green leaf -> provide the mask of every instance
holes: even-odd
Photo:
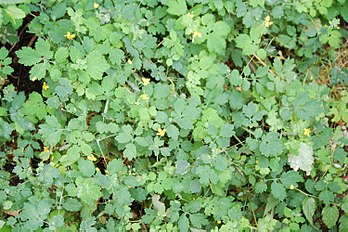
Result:
[[[67,154],[62,156],[60,160],[60,163],[64,166],[68,166],[75,163],[80,157],[80,148],[76,145],[74,145],[68,149]]]
[[[312,168],[312,166],[314,162],[313,152],[313,148],[310,146],[306,144],[301,142],[300,145],[298,153],[298,155],[294,155],[290,154],[288,157],[288,162],[290,163],[290,167],[294,169],[296,171],[299,169],[306,171],[306,174],[309,175]]]
[[[167,3],[168,7],[167,12],[170,14],[179,16],[185,14],[187,10],[186,1],[184,0],[168,0]]]
[[[319,195],[319,199],[325,203],[327,205],[333,202],[335,197],[335,194],[328,190],[326,190],[322,191]]]
[[[179,131],[177,127],[171,124],[172,125],[170,125],[166,128],[166,132],[169,137],[175,140],[177,140],[179,135]]]
[[[160,196],[156,194],[154,195],[153,195],[151,199],[152,199],[152,203],[155,210],[161,212],[163,215],[165,212],[166,208],[164,203],[160,201]]]
[[[0,4],[8,5],[9,4],[14,4],[25,3],[29,1],[30,0],[0,0]]]
[[[267,134],[262,136],[262,141],[260,145],[260,150],[262,154],[268,157],[269,156],[276,156],[280,155],[283,151],[283,144],[281,140],[279,138],[279,134],[276,132],[271,132]]]
[[[226,40],[225,42],[226,37],[230,31],[230,28],[226,23],[222,21],[219,21],[215,23],[213,27],[213,32],[208,35],[207,40],[207,45],[208,49],[210,52],[214,52],[218,54],[224,54],[226,47]]]
[[[297,172],[293,171],[288,171],[283,173],[280,178],[283,185],[287,187],[290,187],[290,185],[294,185],[296,188],[298,182],[302,182],[304,180],[302,176]]]
[[[121,188],[116,191],[115,190],[115,195],[119,196],[117,198],[117,203],[122,205],[126,205],[130,204],[133,200],[131,197],[131,193],[130,195],[128,187],[124,186],[121,187]]]
[[[95,172],[95,168],[94,164],[90,160],[80,159],[79,159],[78,163],[78,167],[81,173],[87,177],[91,177]]]
[[[273,196],[281,201],[283,201],[286,197],[286,192],[284,186],[282,184],[275,182],[273,182],[271,186],[271,192]]]
[[[228,24],[226,22],[222,21],[217,21],[216,23],[215,21],[213,28],[213,32],[220,36],[225,38],[230,32],[230,28]]]
[[[219,132],[220,134],[220,136],[227,138],[228,138],[232,137],[235,133],[234,128],[234,126],[230,124],[226,124],[222,125]]]
[[[331,47],[335,49],[338,48],[339,48],[341,41],[341,36],[342,36],[340,32],[341,31],[335,30],[331,32],[329,37],[328,42]]]
[[[269,197],[267,199],[267,203],[265,208],[264,213],[263,215],[265,216],[266,214],[267,216],[270,210],[275,208],[278,204],[279,206],[280,201],[271,195],[269,195]]]
[[[343,214],[340,218],[339,223],[340,221],[339,230],[341,232],[347,232],[348,230],[348,216],[344,215]]]
[[[15,19],[21,19],[25,17],[26,15],[24,11],[14,5],[12,5],[8,6],[5,10],[5,11],[10,18]]]
[[[251,102],[247,105],[243,106],[243,112],[246,117],[251,118],[258,110],[258,105],[255,104]]]
[[[28,119],[34,123],[36,123],[38,119],[41,120],[45,117],[47,113],[46,109],[46,105],[44,104],[42,96],[39,93],[35,92],[34,92],[29,95],[29,99],[24,103],[23,108],[23,113],[27,115]]]
[[[328,228],[333,228],[331,227],[335,226],[339,216],[339,211],[336,206],[327,206],[323,209],[322,213],[322,217],[323,221]]]
[[[249,5],[253,7],[257,7],[259,4],[260,7],[264,7],[265,1],[266,0],[250,0],[249,3]]]
[[[58,214],[54,216],[53,216],[51,220],[49,221],[49,225],[50,229],[55,229],[61,227],[65,226],[64,225],[64,218],[62,214]]]
[[[132,127],[128,125],[124,126],[122,126],[122,128],[123,132],[119,133],[119,135],[115,137],[116,141],[120,143],[127,143],[133,139],[132,131],[133,131]]]
[[[77,191],[77,196],[80,197],[81,200],[90,206],[92,206],[94,207],[96,202],[102,195],[100,186],[96,185],[98,184],[93,183],[93,180],[90,178],[86,178],[78,177],[76,181]]]
[[[1,8],[0,10],[0,26],[2,26],[3,22],[3,16]]]
[[[307,219],[312,226],[313,224],[313,216],[315,212],[317,207],[316,202],[314,198],[305,198],[302,203],[302,209]]]
[[[242,78],[238,70],[236,69],[235,69],[231,72],[229,81],[231,85],[236,86],[240,86],[242,83]]]
[[[4,47],[0,48],[0,60],[4,60],[8,55],[9,54],[8,50]]]
[[[113,159],[112,161],[108,163],[107,168],[108,171],[110,175],[122,175],[120,174],[125,173],[127,169],[126,168],[123,164],[123,161],[120,159]]]
[[[133,143],[129,143],[126,145],[123,155],[124,153],[124,157],[130,160],[134,159],[136,157],[137,153],[136,147]]]
[[[47,64],[45,63],[38,63],[33,66],[30,71],[30,77],[31,81],[40,80],[45,78],[47,69]]]
[[[121,49],[117,48],[112,48],[109,52],[111,64],[116,65],[114,64],[119,65],[120,65],[122,61],[123,59],[124,61],[124,53]]]
[[[48,144],[52,146],[55,146],[59,141],[62,134],[61,126],[58,121],[58,119],[54,116],[49,116],[51,115],[45,117],[45,124],[41,124],[40,127],[39,133],[41,134],[44,141]]]
[[[50,50],[51,45],[50,44],[47,40],[42,40],[44,39],[39,38],[35,45],[35,48],[39,55],[45,58],[46,59],[51,59],[53,56],[53,52],[51,51]]]
[[[38,52],[33,49],[29,47],[23,47],[22,49],[16,52],[17,55],[19,59],[19,63],[20,63],[27,66],[31,66],[40,62],[42,58],[41,57]]]
[[[216,170],[223,171],[227,170],[229,165],[229,161],[225,156],[219,155],[215,158],[215,159],[213,163],[213,165]]]
[[[76,212],[80,210],[81,206],[80,202],[77,199],[73,198],[68,198],[64,201],[63,206],[64,208],[69,211],[74,212],[74,211]]]
[[[267,184],[263,182],[257,182],[255,185],[255,192],[257,193],[261,193],[267,190]]]
[[[189,221],[185,214],[182,214],[180,217],[179,222],[178,220],[178,224],[180,232],[187,232],[189,228]]]
[[[205,225],[208,224],[208,221],[202,213],[197,213],[195,214],[190,214],[189,218],[192,225],[193,226],[197,228],[203,228],[201,227]]]
[[[54,4],[54,8],[53,6],[52,8],[51,15],[50,13],[52,19],[55,20],[64,16],[66,12],[66,3],[59,3],[55,5]]]
[[[272,219],[271,220],[270,215],[268,215],[262,218],[258,219],[257,228],[256,230],[259,231],[276,231],[277,224],[279,223],[276,219]]]
[[[55,56],[55,60],[59,63],[65,62],[69,55],[69,51],[68,48],[64,47],[59,47],[56,51]]]
[[[209,34],[207,38],[207,45],[209,52],[214,52],[218,54],[223,55],[225,51],[226,47],[226,43],[225,39],[218,34],[219,33],[214,32],[210,34]]]
[[[87,63],[86,65],[86,69],[87,73],[92,77],[90,78],[97,80],[101,80],[104,72],[106,72],[110,67],[110,66],[104,56],[100,54],[101,53],[97,50],[88,54],[86,58]]]
[[[183,160],[179,160],[175,162],[176,172],[176,174],[180,175],[184,175],[185,174],[189,171],[190,167],[190,163],[186,162],[188,161]]]
[[[243,54],[246,55],[251,55],[257,51],[258,49],[258,45],[253,41],[249,35],[243,34],[239,34],[235,40],[236,44],[237,47],[242,49]]]

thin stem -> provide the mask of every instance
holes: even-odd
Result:
[[[253,218],[255,222],[256,228],[257,226],[257,219],[255,213],[253,209],[251,200],[249,191],[247,195],[247,196],[250,206],[251,211],[253,216]]]
[[[101,141],[98,139],[96,139],[97,145],[101,153],[101,154],[103,157],[105,164],[106,166],[107,164],[107,162],[104,154],[102,150],[99,142]]]
[[[254,57],[265,67],[267,67],[267,65],[263,60],[262,62],[261,58],[259,58],[254,52],[253,57]],[[270,73],[274,75],[274,77],[279,76],[273,71],[274,70],[268,69]]]
[[[309,196],[314,198],[319,199],[319,197],[313,195],[305,192],[297,188],[295,188],[293,189],[307,196],[308,198]]]
[[[245,147],[244,143],[235,135],[232,136],[240,143],[238,144],[240,144],[244,147]]]

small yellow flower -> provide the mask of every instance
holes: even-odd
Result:
[[[49,152],[51,150],[47,147],[45,145],[43,149],[44,151],[45,152]]]
[[[145,86],[149,85],[150,81],[150,78],[142,78],[142,81],[144,85]]]
[[[93,161],[97,161],[97,158],[93,155],[91,155],[87,157],[90,161],[95,162]]]
[[[265,26],[267,28],[273,24],[274,23],[270,21],[270,16],[266,16],[264,20]]]
[[[194,43],[194,40],[196,37],[201,38],[202,36],[202,35],[199,31],[195,30],[194,31],[192,40]]]
[[[95,9],[99,8],[100,4],[96,3],[94,3],[93,6]]]
[[[98,172],[100,172],[100,169],[97,167],[94,169]]]
[[[42,87],[44,90],[48,90],[49,89],[49,85],[45,82],[44,82]]]
[[[142,96],[141,94],[139,98],[143,100],[148,100],[149,98],[147,94],[142,94]]]
[[[218,219],[217,224],[221,224],[222,223],[220,219],[219,221]]]
[[[311,129],[309,128],[305,128],[304,131],[304,135],[308,136],[309,137],[310,137]]]
[[[162,137],[165,135],[166,129],[159,128],[157,131],[157,135],[161,136]]]
[[[195,17],[194,16],[194,15],[195,14],[191,13],[186,14],[191,18]]]
[[[290,187],[291,190],[295,189],[295,186],[291,184]]]
[[[130,64],[132,64],[132,60],[130,59],[127,60],[128,64],[132,65]]]
[[[76,34],[71,34],[70,32],[66,32],[68,33],[64,36],[69,40],[73,40],[76,36]]]
[[[105,169],[105,174],[109,174],[108,170]]]

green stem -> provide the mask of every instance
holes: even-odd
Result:
[[[238,144],[240,144],[244,147],[245,147],[244,143],[235,135],[232,136],[240,143]]]

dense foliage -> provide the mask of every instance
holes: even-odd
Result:
[[[195,231],[319,231],[323,230],[348,231],[347,150],[348,94],[347,43],[348,0],[249,0],[79,0],[0,0],[0,84],[1,91],[0,122],[0,231]],[[19,68],[26,68],[31,82],[39,84],[41,90],[19,91],[17,83],[25,79],[12,74]],[[20,34],[29,32],[33,39],[19,48]]]

